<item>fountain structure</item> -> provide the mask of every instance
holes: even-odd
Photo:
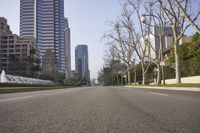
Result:
[[[0,76],[1,80],[0,78],[0,83],[5,83],[16,84],[31,85],[55,85],[55,82],[48,80],[44,80],[32,78],[30,78],[18,76],[7,75],[4,70],[3,70]]]
[[[7,81],[6,75],[4,70],[3,69],[0,77],[0,82],[2,83],[6,83]]]

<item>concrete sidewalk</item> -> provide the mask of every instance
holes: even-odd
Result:
[[[137,88],[152,89],[157,89],[168,90],[172,90],[187,91],[191,91],[200,92],[200,87],[166,87],[152,86],[126,86],[124,87],[133,88]]]

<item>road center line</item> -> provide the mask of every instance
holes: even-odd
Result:
[[[160,93],[154,92],[147,92],[150,94],[158,95],[165,96],[169,96],[169,94]]]
[[[0,100],[0,102],[3,102],[15,100],[24,99],[34,97],[31,95],[29,96],[19,97],[7,99]]]

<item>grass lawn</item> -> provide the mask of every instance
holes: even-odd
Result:
[[[200,87],[200,84],[168,84],[166,85],[130,85],[133,86],[144,86],[155,87],[153,86],[158,87]]]
[[[16,92],[20,91],[18,92],[23,91],[31,91],[44,90],[59,89],[64,89],[69,87],[63,86],[36,86],[38,87],[30,86],[23,87],[17,86],[9,86],[11,87],[7,86],[6,87],[4,86],[0,86],[0,93],[3,92]]]

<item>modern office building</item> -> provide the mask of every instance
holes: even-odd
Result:
[[[42,44],[42,0],[20,0],[20,36],[25,37],[33,37],[37,40],[37,44],[41,54]]]
[[[160,41],[159,28],[155,26],[154,29],[154,35],[150,35],[150,42],[152,45],[153,46],[148,48],[150,49],[149,51],[147,50],[148,51],[147,54],[150,54],[151,58],[154,59],[155,59],[157,54],[159,53],[160,47]],[[164,53],[168,50],[172,48],[173,48],[173,31],[172,27],[168,26],[167,26],[163,28],[163,34],[162,38],[163,42],[162,43],[163,53]],[[192,36],[183,36],[179,41],[179,45],[181,45],[185,43],[190,41],[191,37]],[[176,30],[179,32],[181,30],[180,27]],[[143,46],[144,47],[145,45],[145,41]]]
[[[25,76],[32,77],[34,76],[33,69],[32,70],[33,66],[35,69],[35,62],[29,62],[29,59],[38,60],[39,58],[39,52],[37,48],[37,44],[35,39],[34,38],[26,37],[19,37],[18,35],[14,34],[12,34],[12,32],[10,29],[6,19],[1,17],[0,20],[0,45],[0,71],[4,70],[7,74],[21,76]]]
[[[50,50],[46,50],[46,52],[43,58],[43,68],[42,72],[44,76],[43,78],[47,80],[53,80],[57,82],[58,82],[59,78],[59,73],[57,67],[56,63],[55,65],[55,59],[56,61],[54,53],[49,49]]]
[[[163,27],[163,36],[162,36],[163,38],[162,47],[164,51],[167,47],[167,43],[166,45],[165,38],[168,37],[174,38],[173,37],[173,30],[171,26],[165,26],[167,27]],[[155,25],[154,30],[155,38],[154,36],[155,42],[155,48],[156,52],[158,52],[160,48],[160,41],[159,28],[160,27],[156,26]],[[180,27],[176,30],[180,31],[181,30]]]
[[[88,49],[87,45],[78,45],[75,49],[75,65],[76,73],[77,73],[79,78],[81,79],[85,79],[84,78],[88,80],[89,82],[90,80],[90,75],[88,59]]]
[[[65,49],[66,53],[65,51],[66,55],[66,72],[65,77],[67,80],[70,76],[71,66],[71,38],[69,25],[68,20],[69,19],[65,18]]]
[[[50,50],[55,54],[56,62],[58,68],[60,73],[64,75],[65,73],[66,66],[65,49],[65,43],[64,30],[65,26],[64,17],[64,0],[20,0],[20,35],[23,36],[34,36],[37,40],[39,50],[41,58],[42,59],[46,52],[46,50]]]
[[[154,26],[154,35],[150,35],[150,42],[152,46],[153,47],[149,47],[150,51],[147,51],[151,53],[146,53],[149,54],[150,54],[151,58],[154,59],[155,59],[157,54],[159,53],[160,49],[160,39],[159,30],[160,30],[158,26]],[[163,34],[162,39],[163,43],[162,41],[162,46],[163,52],[168,49],[169,45],[168,47],[169,37],[171,39],[173,39],[173,31],[172,27],[168,26],[164,27],[163,28]],[[180,30],[179,28],[178,30]],[[168,40],[166,40],[167,38]]]

